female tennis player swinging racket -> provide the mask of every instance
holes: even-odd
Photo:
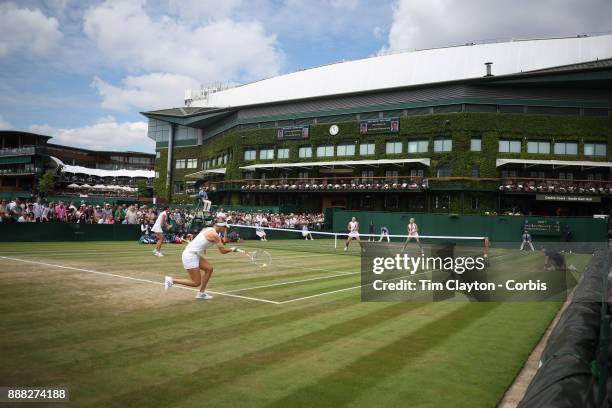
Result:
[[[237,248],[233,247],[229,249],[225,248],[224,244],[218,233],[223,232],[227,236],[227,224],[224,217],[218,217],[213,227],[203,229],[187,246],[182,254],[182,259],[183,265],[191,279],[174,279],[170,276],[166,276],[164,282],[165,293],[168,293],[171,288],[174,284],[178,284],[191,287],[199,287],[199,291],[196,295],[196,300],[208,300],[214,297],[205,292],[206,287],[213,272],[213,267],[203,256],[207,248],[216,245],[221,254],[226,254],[232,252],[238,252]],[[246,251],[239,251],[247,255]]]

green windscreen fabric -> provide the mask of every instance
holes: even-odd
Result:
[[[15,164],[30,163],[31,161],[31,156],[12,156],[10,157],[0,157],[0,164]]]

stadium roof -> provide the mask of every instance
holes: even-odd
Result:
[[[413,159],[390,159],[368,160],[326,161],[328,162],[304,162],[282,163],[257,164],[239,167],[242,169],[247,170],[265,169],[284,168],[291,168],[322,167],[350,167],[358,165],[375,166],[386,164],[402,165],[408,163],[419,163],[430,167],[430,158],[415,158]]]
[[[65,173],[82,174],[100,177],[118,177],[141,178],[155,178],[155,171],[151,170],[129,170],[125,169],[115,170],[111,170],[97,169],[80,166],[70,165],[65,164],[59,159],[52,156],[48,156],[52,158],[58,166],[61,166],[61,172]]]
[[[605,167],[612,168],[612,162],[581,161],[552,160],[541,160],[519,159],[496,159],[496,168],[508,164],[514,164],[535,165],[551,165],[554,167],[576,166],[585,167]]]
[[[496,76],[517,74],[529,71],[540,71],[558,67],[612,58],[612,34],[606,35],[563,38],[522,40],[484,44],[471,44],[460,46],[406,52],[332,64],[282,75],[236,87],[208,93],[207,98],[200,98],[196,95],[187,109],[202,108],[223,108],[277,102],[352,93],[481,78],[485,75],[485,62],[492,62],[492,74]]]

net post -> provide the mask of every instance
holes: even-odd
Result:
[[[334,234],[334,248],[337,249],[337,234]]]

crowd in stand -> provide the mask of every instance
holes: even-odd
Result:
[[[151,235],[151,229],[158,215],[163,209],[141,204],[115,204],[105,203],[101,205],[88,204],[84,201],[76,202],[51,201],[46,203],[41,197],[29,200],[14,199],[0,201],[0,222],[5,223],[57,222],[89,224],[139,224],[142,232],[146,236]],[[314,213],[288,214],[265,212],[246,212],[230,211],[226,212],[221,208],[215,215],[224,215],[230,224],[280,228],[301,229],[305,226],[312,230],[321,230],[324,225],[324,218],[322,213]],[[174,234],[183,237],[191,230],[191,224],[196,216],[195,210],[188,208],[173,208],[170,214]]]
[[[258,212],[252,213],[248,212],[228,211],[226,214],[222,208],[216,214],[224,215],[230,224],[276,228],[293,229],[302,229],[305,225],[312,230],[322,230],[324,226],[324,217],[323,213],[292,213],[288,214],[264,212]]]
[[[84,201],[76,202],[51,201],[45,202],[41,197],[31,200],[25,200],[16,199],[8,201],[4,200],[0,201],[0,222],[59,222],[93,224],[139,224],[144,221],[155,220],[158,209],[146,205],[130,204],[119,204],[113,205],[106,203],[99,205],[88,204]]]

